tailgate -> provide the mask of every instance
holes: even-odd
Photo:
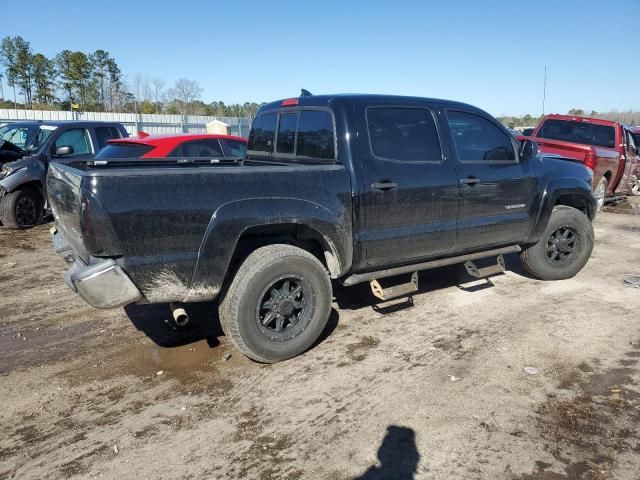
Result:
[[[572,143],[556,140],[552,140],[536,137],[531,138],[538,144],[540,152],[548,154],[554,154],[584,163],[588,154],[593,151],[593,147],[589,146]]]
[[[83,178],[82,171],[59,163],[52,162],[49,167],[47,178],[47,194],[49,204],[54,216],[56,228],[77,254],[78,253],[85,261],[88,257],[83,241],[81,227],[81,183]]]

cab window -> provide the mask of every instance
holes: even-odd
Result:
[[[459,161],[468,162],[515,161],[516,157],[512,138],[490,121],[478,115],[459,111],[447,111],[446,115]]]
[[[74,128],[62,132],[55,142],[54,149],[54,153],[60,147],[65,146],[69,146],[73,148],[73,155],[80,155],[92,153],[88,133],[86,129],[82,128]]]

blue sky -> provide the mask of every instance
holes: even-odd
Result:
[[[101,48],[111,53],[130,80],[137,74],[164,78],[169,84],[181,77],[198,81],[204,90],[203,101],[221,100],[227,103],[250,101],[267,101],[297,95],[302,87],[314,93],[358,92],[403,94],[453,99],[472,103],[494,114],[541,114],[544,65],[548,66],[547,112],[563,113],[574,107],[598,111],[640,109],[640,0],[605,0],[467,1],[313,1],[237,2],[189,1],[172,2],[64,0],[57,2],[31,0],[28,7],[18,9],[22,16],[20,22],[4,22],[0,36],[20,35],[31,42],[33,49],[51,57],[63,49],[90,51]]]

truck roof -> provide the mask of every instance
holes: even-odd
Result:
[[[342,103],[349,103],[359,101],[380,103],[384,102],[401,104],[414,103],[427,103],[443,105],[449,107],[462,107],[466,109],[486,113],[474,106],[465,103],[449,100],[423,97],[395,95],[375,94],[352,94],[345,93],[341,94],[333,94],[311,95],[283,99],[265,104],[259,109],[258,113],[278,109],[285,106],[324,106],[329,107],[333,104]]]

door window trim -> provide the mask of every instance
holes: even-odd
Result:
[[[365,107],[364,116],[367,133],[367,139],[370,153],[373,158],[380,161],[397,163],[402,164],[421,164],[442,165],[446,160],[446,155],[444,149],[444,145],[442,133],[434,109],[426,106],[417,105],[415,106],[403,104],[377,104],[375,105],[369,105]],[[368,114],[369,110],[376,109],[401,109],[424,110],[430,113],[433,120],[437,135],[440,149],[440,160],[404,160],[379,156],[374,153],[372,142]]]
[[[459,108],[444,108],[444,116],[447,123],[447,127],[449,131],[449,135],[455,156],[456,161],[462,164],[511,165],[520,163],[519,152],[519,148],[516,148],[515,142],[517,142],[517,140],[507,133],[502,125],[500,125],[494,120],[484,115]],[[461,160],[459,156],[457,146],[449,123],[448,112],[457,112],[481,118],[492,124],[509,139],[514,152],[514,160]]]

